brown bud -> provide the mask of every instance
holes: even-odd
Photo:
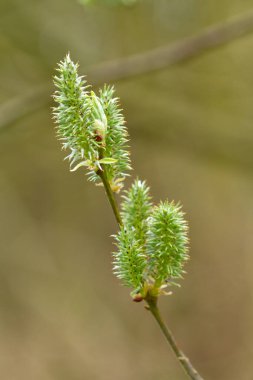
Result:
[[[98,131],[95,136],[95,140],[98,142],[100,142],[104,139],[103,138],[99,133],[98,135]]]
[[[143,296],[142,298],[141,294],[137,294],[133,297],[133,301],[136,302],[141,302],[143,300]]]

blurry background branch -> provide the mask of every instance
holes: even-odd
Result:
[[[166,67],[183,61],[196,56],[209,49],[214,48],[234,40],[247,34],[253,31],[253,10],[241,16],[206,29],[196,36],[185,38],[178,42],[161,47],[148,52],[101,64],[91,69],[89,75],[100,83],[104,80],[114,81],[166,68]]]
[[[205,29],[199,34],[195,36],[185,38],[180,41],[140,54],[103,63],[87,69],[86,72],[93,84],[98,85],[103,82],[116,81],[147,73],[158,70],[162,70],[171,65],[185,61],[209,50],[215,48],[251,33],[253,30],[253,9],[240,16]],[[48,82],[23,95],[6,102],[0,108],[0,129],[8,126],[12,124],[17,120],[33,112],[49,103],[50,100],[51,82]]]
[[[111,6],[117,5],[121,5],[130,6],[134,4],[138,0],[104,0],[100,1],[90,0],[79,0],[80,3],[84,5],[89,5],[93,3],[106,3],[108,5],[113,5]]]
[[[36,87],[34,90],[27,91],[23,96],[17,96],[7,101],[1,105],[0,110],[0,128],[6,127],[11,125],[27,115],[38,110],[50,102],[50,98],[48,98],[48,92],[50,87],[50,83]]]

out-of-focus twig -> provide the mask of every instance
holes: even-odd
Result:
[[[91,82],[97,85],[104,82],[116,81],[158,70],[164,69],[169,66],[199,55],[204,52],[230,42],[243,36],[253,32],[253,10],[232,19],[205,29],[199,34],[195,36],[185,38],[172,44],[167,45],[144,53],[99,64],[92,67],[86,70]],[[18,119],[40,108],[49,103],[49,83],[30,91],[24,95],[7,102],[0,107],[0,129],[11,124]]]
[[[89,73],[92,78],[94,77],[95,82],[100,82],[105,80],[110,81],[116,81],[121,79],[143,74],[157,70],[161,70],[169,66],[183,61],[196,56],[209,49],[217,47],[239,38],[253,31],[253,10],[252,10],[240,16],[205,29],[199,34],[195,36],[185,38],[180,41],[140,54],[100,64],[92,68]]]
[[[50,102],[50,96],[49,91],[50,87],[50,83],[47,83],[27,92],[21,96],[17,96],[7,101],[0,106],[0,129],[11,125],[20,119],[31,113],[36,111],[44,106]]]

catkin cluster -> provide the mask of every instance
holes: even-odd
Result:
[[[130,189],[125,193],[122,205],[122,215],[123,225],[119,233],[115,236],[118,251],[113,254],[114,260],[114,273],[121,279],[124,284],[133,288],[132,296],[137,300],[145,298],[148,292],[155,296],[167,293],[163,290],[177,279],[182,277],[184,263],[188,258],[187,252],[188,242],[187,231],[188,229],[181,207],[173,202],[161,202],[156,206],[152,205],[149,193],[149,189],[144,181],[136,180]]]

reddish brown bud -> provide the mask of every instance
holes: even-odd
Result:
[[[133,301],[136,302],[140,302],[144,299],[143,298],[140,294],[136,294],[133,298]]]
[[[101,142],[103,139],[101,135],[97,134],[95,135],[95,139],[97,142]]]

